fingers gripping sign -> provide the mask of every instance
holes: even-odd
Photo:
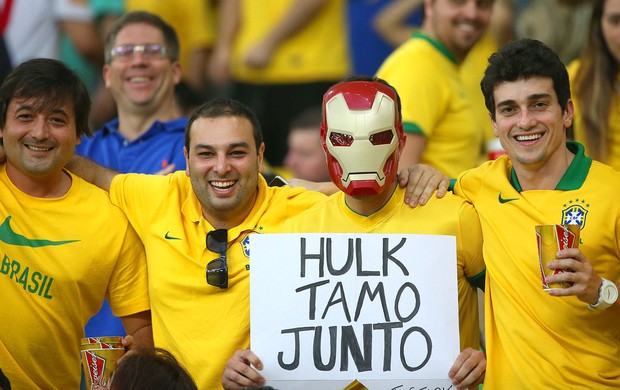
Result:
[[[262,370],[263,366],[261,361],[253,352],[248,349],[243,350],[237,350],[234,354],[228,361],[225,367],[222,379],[222,386],[226,389],[242,389],[250,387],[258,387],[265,384],[265,379],[259,374],[257,370]]]

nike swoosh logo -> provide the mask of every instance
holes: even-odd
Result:
[[[54,241],[43,239],[30,239],[23,236],[13,231],[10,225],[11,216],[8,216],[5,220],[0,226],[0,241],[10,245],[21,246],[34,247],[57,246],[63,245],[79,241],[80,240],[76,240]]]
[[[502,198],[501,192],[500,194],[499,192],[498,198],[499,202],[503,204],[506,203],[517,200],[519,200],[519,198]]]
[[[170,240],[181,240],[181,238],[175,237],[169,235],[169,230],[165,235],[165,239]]]

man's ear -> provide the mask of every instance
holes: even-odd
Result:
[[[190,173],[189,166],[190,166],[189,161],[189,154],[187,149],[184,145],[183,150],[184,154],[186,163],[186,171],[185,169],[186,174],[189,178],[190,175]]]
[[[179,61],[176,61],[172,63],[172,68],[174,84],[176,85],[176,84],[180,83],[182,76],[182,69],[180,64]]]
[[[258,153],[258,169],[259,173],[263,173],[264,171],[264,167],[263,162],[264,164],[264,158],[265,144],[266,143],[262,142],[259,148]]]
[[[499,134],[497,124],[495,120],[493,119],[493,115],[489,112],[488,114],[491,121],[491,124],[493,129],[493,133],[495,137],[499,137]]]
[[[563,116],[564,128],[568,128],[573,125],[574,111],[574,105],[572,99],[569,99],[567,102],[566,108],[565,108]]]
[[[108,64],[104,64],[103,69],[103,76],[104,84],[106,88],[110,88],[111,82],[110,84],[109,69],[110,65]]]

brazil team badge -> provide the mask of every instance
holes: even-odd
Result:
[[[586,218],[589,211],[585,208],[589,205],[584,201],[580,201],[578,200],[570,204],[562,210],[562,224],[573,225],[579,225],[581,230],[583,230],[586,224]]]

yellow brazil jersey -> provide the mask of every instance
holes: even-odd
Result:
[[[68,192],[60,198],[38,198],[27,195],[14,186],[6,174],[6,168],[3,164],[0,168],[0,295],[0,367],[15,389],[78,389],[80,381],[80,339],[84,337],[84,327],[89,318],[98,311],[107,295],[115,316],[125,316],[149,309],[144,250],[141,242],[121,211],[112,205],[107,193],[71,174],[72,184]]]
[[[582,389],[620,389],[620,316],[609,310],[593,311],[576,297],[554,297],[543,291],[538,260],[535,226],[542,224],[577,224],[581,226],[579,247],[600,276],[616,282],[620,281],[620,203],[616,196],[620,191],[620,174],[609,167],[585,157],[581,144],[569,143],[569,149],[577,155],[555,190],[536,190],[522,191],[509,159],[505,156],[462,174],[457,181],[454,191],[472,202],[479,214],[484,238],[483,252],[487,268],[485,303],[485,323],[488,361],[484,389],[557,389],[561,388]]]
[[[462,171],[475,167],[478,162],[483,132],[461,80],[456,58],[439,42],[421,33],[415,33],[412,37],[393,52],[385,61],[377,72],[377,76],[385,80],[397,89],[401,99],[403,123],[406,132],[420,134],[426,136],[426,146],[419,162],[433,166],[449,177],[455,177]]]
[[[607,150],[608,158],[606,163],[610,165],[615,169],[620,171],[620,94],[614,93],[611,98],[610,109],[608,120]],[[577,96],[573,92],[572,97],[574,103],[575,111],[573,125],[575,140],[583,144],[588,154],[588,143],[586,139],[585,127],[583,123],[580,105],[582,104]],[[571,85],[575,85],[576,76],[579,70],[580,64],[580,60],[574,60],[567,68],[569,75]],[[619,73],[617,82],[620,82],[620,73]]]
[[[236,80],[251,84],[304,83],[339,80],[345,77],[350,70],[345,0],[329,0],[306,25],[280,44],[276,49],[270,62],[266,67],[259,69],[247,67],[244,62],[247,51],[259,42],[279,23],[296,0],[271,0],[267,1],[241,0],[240,23],[233,50],[233,75]]]
[[[460,334],[461,348],[470,347],[478,349],[480,345],[477,292],[474,286],[482,282],[484,275],[484,264],[482,256],[482,239],[479,221],[474,208],[462,199],[449,193],[442,199],[432,198],[425,206],[412,208],[403,202],[405,189],[397,188],[387,204],[376,212],[369,216],[359,215],[347,207],[344,193],[338,192],[299,216],[290,219],[285,225],[285,230],[296,232],[365,233],[397,233],[446,235],[457,236],[457,269],[459,304]]]
[[[209,48],[213,46],[215,38],[215,31],[216,29],[214,11],[208,1],[200,0],[176,0],[172,1],[132,0],[124,0],[127,12],[142,10],[150,12],[159,16],[174,28],[177,34],[180,45],[180,65],[184,76],[189,68],[190,58],[189,54],[198,48]]]
[[[119,175],[113,181],[110,193],[112,201],[125,212],[145,245],[147,257],[155,345],[170,350],[187,369],[201,389],[221,389],[221,377],[226,362],[236,350],[248,348],[250,332],[249,304],[250,234],[273,232],[289,217],[303,211],[326,196],[321,194],[287,187],[268,187],[260,175],[258,194],[254,207],[242,223],[228,231],[227,261],[229,277],[227,290],[206,284],[206,264],[220,255],[206,249],[206,236],[213,228],[202,215],[201,206],[184,171],[179,171],[167,176],[132,174]]]

